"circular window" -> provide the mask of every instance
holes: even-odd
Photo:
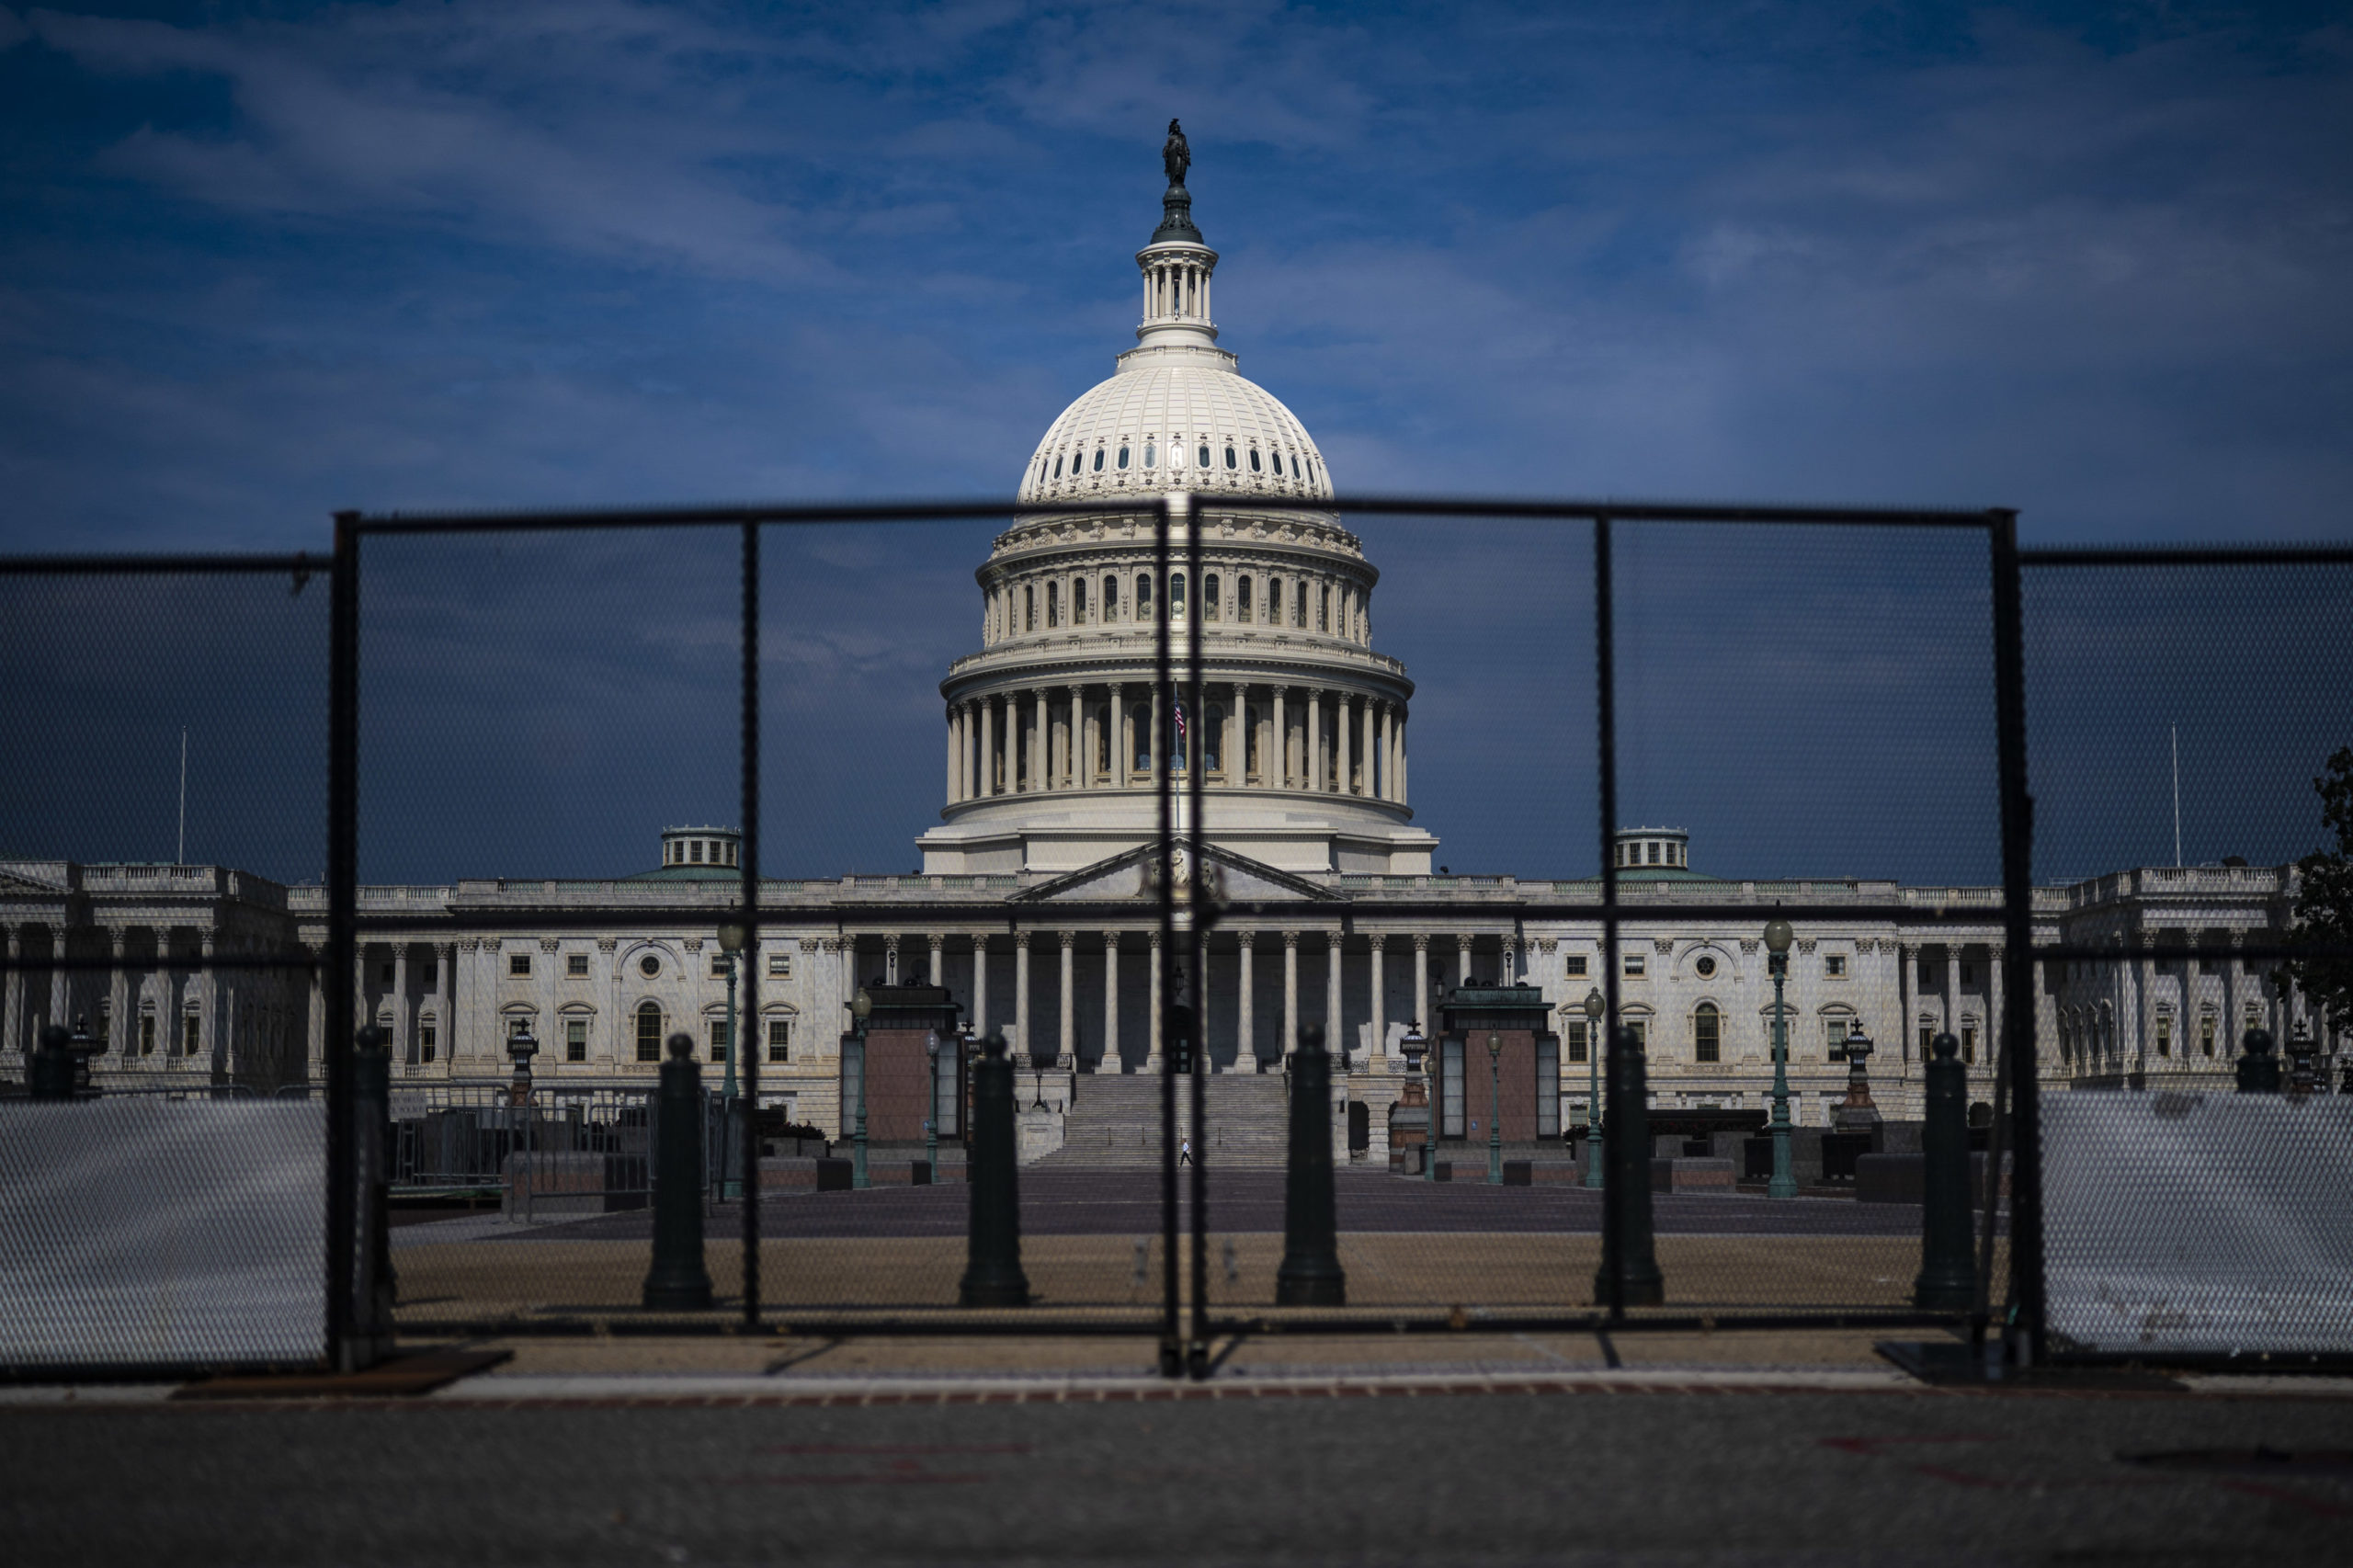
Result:
[[[1711,956],[1702,956],[1696,960],[1695,967],[1696,971],[1702,979],[1712,977],[1716,969],[1716,960]]]
[[[649,953],[641,959],[639,966],[642,974],[649,978],[659,975],[661,966],[659,957]]]

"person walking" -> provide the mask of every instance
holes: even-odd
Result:
[[[1188,1165],[1193,1163],[1188,1137],[1180,1141],[1180,1165]]]

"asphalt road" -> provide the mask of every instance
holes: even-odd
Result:
[[[2192,1396],[1597,1392],[1073,1405],[685,1408],[587,1406],[0,1408],[0,1536],[10,1563],[404,1563],[1511,1562],[2343,1562],[2353,1557],[2353,1402]],[[2120,1455],[2229,1450],[2214,1462],[2133,1463]]]
[[[1377,1173],[1339,1172],[1336,1175],[1336,1219],[1342,1233],[1600,1233],[1602,1194],[1567,1187],[1501,1187],[1477,1182],[1421,1183]],[[1861,1204],[1849,1198],[1768,1200],[1759,1196],[1654,1194],[1654,1226],[1660,1234],[1917,1236],[1921,1212],[1915,1205]],[[967,1226],[967,1187],[881,1186],[856,1193],[803,1193],[767,1199],[762,1204],[762,1234],[782,1238],[963,1235]],[[1155,1233],[1161,1229],[1161,1178],[1155,1170],[1108,1168],[1023,1172],[1019,1181],[1024,1235],[1132,1235]],[[1210,1225],[1218,1233],[1280,1233],[1284,1227],[1282,1171],[1209,1171]],[[556,1241],[643,1239],[652,1236],[651,1210],[635,1210],[522,1233]],[[733,1234],[738,1222],[729,1204],[708,1222],[709,1234]],[[1184,1172],[1179,1201],[1189,1228],[1189,1172]],[[430,1227],[405,1227],[407,1243],[424,1241]]]

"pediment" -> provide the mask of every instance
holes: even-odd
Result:
[[[1141,846],[1021,892],[1012,903],[1098,903],[1121,901],[1150,902],[1157,896],[1149,876],[1155,846]],[[1230,903],[1254,903],[1294,902],[1329,903],[1344,897],[1334,889],[1215,846],[1202,846],[1203,859],[1217,868]]]
[[[6,870],[0,870],[0,896],[59,896],[68,891],[62,887],[40,881]]]

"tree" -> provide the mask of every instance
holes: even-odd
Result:
[[[2325,773],[2313,781],[2321,801],[2324,825],[2335,835],[2335,847],[2313,852],[2296,863],[2302,879],[2294,909],[2293,946],[2313,950],[2285,965],[2291,979],[2313,1005],[2325,1011],[2332,1030],[2353,1027],[2353,746],[2340,747],[2327,761]]]

